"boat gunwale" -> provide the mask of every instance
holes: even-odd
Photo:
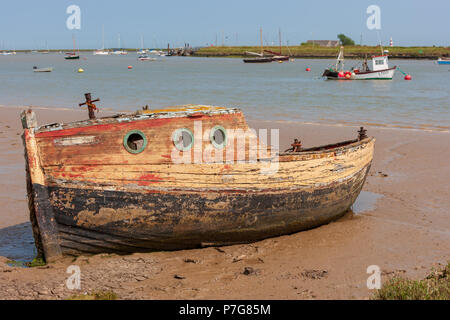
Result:
[[[39,133],[78,128],[84,128],[93,126],[117,124],[136,121],[145,120],[176,118],[190,118],[198,114],[206,116],[211,116],[242,113],[242,110],[238,108],[225,108],[214,106],[198,105],[184,105],[173,107],[176,108],[187,108],[184,110],[163,112],[163,111],[143,113],[140,111],[133,113],[120,113],[110,116],[103,117],[91,120],[91,119],[82,120],[65,123],[53,123],[40,126],[34,129],[34,133]],[[208,107],[211,109],[205,110],[196,110],[195,106],[200,107]],[[191,110],[187,109],[190,107],[194,108]]]
[[[283,152],[278,154],[278,156],[296,156],[301,155],[318,154],[323,153],[334,152],[352,148],[361,145],[370,143],[371,141],[375,141],[375,137],[368,137],[361,140],[356,139],[339,142],[315,147],[307,148],[298,152]],[[320,149],[323,148],[328,148],[324,150],[309,150],[312,149]],[[333,146],[342,144],[344,145],[338,146],[333,148]]]

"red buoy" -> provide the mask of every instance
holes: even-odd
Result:
[[[403,78],[406,80],[412,80],[412,79],[411,75],[407,75]]]
[[[345,76],[344,71],[343,73],[342,71],[338,73],[338,77],[341,78],[343,78]]]
[[[128,69],[132,69],[133,68],[130,64],[130,66],[128,66]]]
[[[351,78],[351,74],[350,73],[346,73],[345,76],[346,79],[350,79]]]
[[[311,71],[311,68],[307,67],[306,70],[307,72]]]

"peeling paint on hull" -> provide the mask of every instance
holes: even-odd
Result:
[[[138,252],[195,248],[203,246],[251,242],[274,236],[292,233],[325,224],[342,216],[355,201],[362,188],[370,166],[368,165],[348,179],[340,183],[336,183],[317,189],[302,189],[289,192],[267,192],[243,194],[218,194],[206,196],[200,193],[148,194],[113,191],[101,191],[52,187],[48,191],[57,223],[61,249],[64,255],[93,254],[103,252]],[[73,195],[72,207],[66,208],[64,199],[68,193]],[[85,214],[90,214],[91,219],[82,219]]]

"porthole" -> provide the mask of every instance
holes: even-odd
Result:
[[[218,149],[221,149],[225,147],[227,143],[227,136],[225,128],[221,126],[216,126],[211,129],[210,138],[210,140],[214,147]]]
[[[172,139],[175,146],[178,150],[183,151],[188,151],[192,146],[194,141],[194,137],[192,133],[189,129],[183,128],[181,129],[177,129],[173,134]]]
[[[131,153],[133,154],[137,154],[142,152],[145,148],[147,144],[147,140],[144,133],[138,130],[132,130],[125,135],[123,143],[126,150]]]

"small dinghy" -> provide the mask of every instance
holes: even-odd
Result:
[[[151,57],[150,57],[146,54],[138,56],[138,60],[141,61],[155,61],[158,59]]]
[[[160,110],[143,110],[133,113],[101,118],[95,118],[96,107],[89,93],[85,95],[89,113],[89,119],[70,123],[56,123],[37,127],[35,113],[30,110],[23,111],[21,116],[24,129],[23,140],[25,149],[28,202],[35,241],[39,254],[51,262],[64,256],[110,252],[123,253],[184,249],[252,242],[266,238],[288,234],[326,224],[344,215],[356,200],[363,186],[372,162],[375,139],[367,136],[362,127],[357,138],[311,148],[303,148],[297,138],[288,150],[281,152],[265,145],[248,126],[240,109],[197,105],[188,105]]]
[[[39,68],[36,66],[33,67],[33,72],[51,72],[53,71],[53,67],[41,68]]]

